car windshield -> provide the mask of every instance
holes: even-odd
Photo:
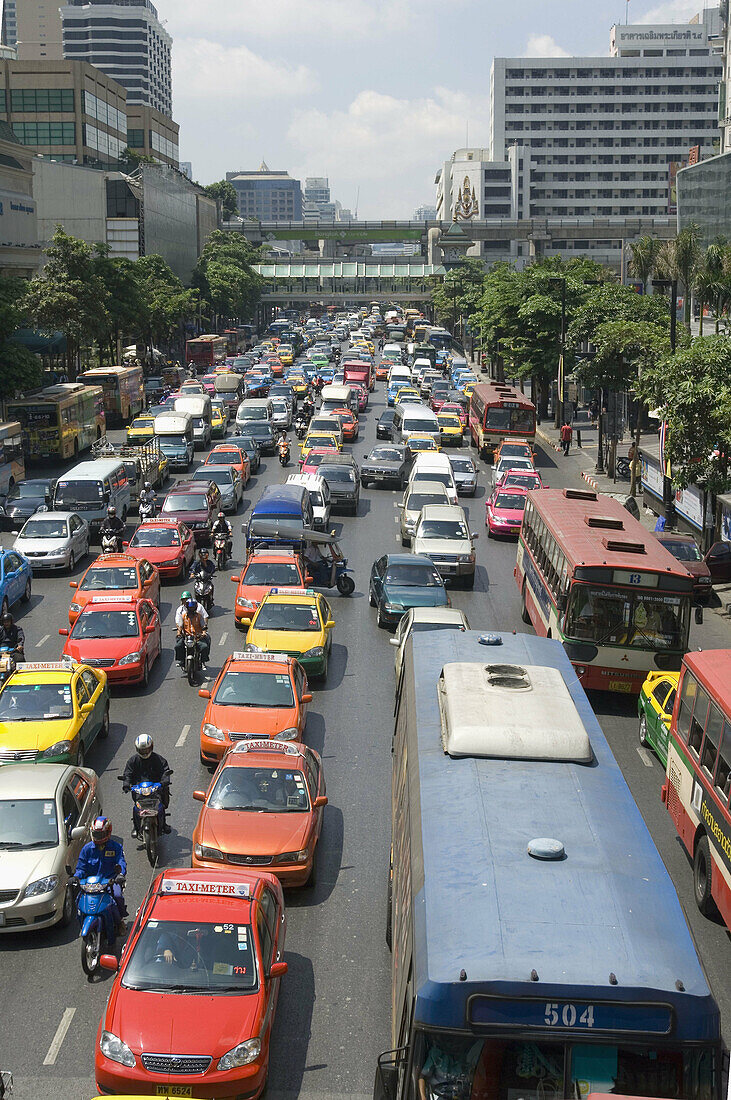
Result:
[[[220,468],[210,465],[206,465],[195,472],[193,476],[195,480],[204,481],[213,481],[218,485],[223,487],[231,485],[233,480],[230,467],[224,467]]]
[[[511,510],[524,511],[526,499],[523,494],[499,493],[495,501],[494,507]]]
[[[150,417],[140,417],[135,419],[134,419],[130,425],[130,429],[148,429],[152,431],[154,427],[154,418]]]
[[[475,472],[475,467],[470,459],[466,458],[452,458],[450,461],[454,471],[462,473],[469,473],[471,474]]]
[[[527,474],[509,474],[505,479],[503,484],[504,488],[518,487],[532,490],[540,487],[540,481],[537,475]]]
[[[133,567],[97,567],[91,566],[87,572],[80,586],[80,590],[104,590],[127,589],[138,589],[138,583],[137,570]]]
[[[302,605],[286,603],[276,603],[267,601],[261,607],[253,625],[254,630],[266,630],[300,632],[316,632],[321,629],[317,606],[313,604]]]
[[[463,540],[469,538],[469,533],[465,525],[461,520],[437,519],[424,519],[420,522],[417,532],[418,537],[426,538]]]
[[[60,508],[67,506],[73,507],[77,502],[88,503],[100,503],[103,499],[104,491],[102,481],[90,480],[74,480],[72,481],[59,481],[55,491],[55,497],[56,505]]]
[[[413,493],[409,495],[406,504],[406,510],[418,512],[424,507],[430,504],[442,504],[447,503],[444,493],[437,493],[433,494],[427,493]]]
[[[50,848],[59,845],[59,835],[56,805],[53,795],[47,799],[0,800],[0,850],[16,850]]]
[[[680,540],[664,539],[659,540],[662,544],[677,560],[691,562],[701,561],[702,557],[697,546],[694,542]]]
[[[57,682],[38,684],[9,683],[0,694],[0,722],[35,721],[70,718],[73,716],[71,688],[69,679]]]
[[[581,584],[573,586],[564,631],[569,638],[599,643],[652,650],[665,649],[680,649],[687,645],[690,603],[689,597],[665,595],[647,591],[631,592],[616,588]]]
[[[78,618],[75,623],[70,636],[75,640],[82,640],[114,638],[129,638],[138,637],[140,632],[136,614],[134,610],[91,610],[87,607]]]
[[[246,993],[256,989],[258,982],[251,927],[247,924],[216,924],[196,921],[194,927],[187,922],[155,919],[146,924],[136,942],[123,973],[122,985],[130,989],[166,992]]]
[[[179,434],[167,434],[159,437],[161,450],[165,453],[169,451],[172,453],[181,447],[186,447],[188,441],[185,435]]]
[[[403,454],[397,448],[382,447],[373,449],[367,460],[371,461],[390,461],[401,462],[403,459]]]
[[[151,528],[139,527],[130,542],[130,548],[148,547],[153,548],[178,547],[181,543],[180,536],[177,530],[151,527]]]
[[[214,696],[215,705],[261,707],[259,708],[282,707],[286,708],[294,706],[294,698],[289,674],[280,672],[229,671],[224,676]]]
[[[385,582],[403,587],[443,587],[443,583],[436,571],[425,564],[404,564],[390,565],[385,578]]]
[[[207,500],[204,493],[172,493],[164,500],[162,511],[166,512],[195,511],[207,511]]]
[[[47,485],[40,485],[29,482],[21,482],[10,489],[6,499],[9,502],[23,498],[44,499],[49,490]]]
[[[240,464],[242,460],[241,452],[237,450],[229,449],[217,449],[212,451],[204,465],[226,465]],[[245,447],[250,441],[242,440],[242,447]]]
[[[457,429],[461,430],[461,423],[459,419],[456,415],[448,414],[450,415],[440,415],[438,418],[438,422],[440,427]]]
[[[241,583],[244,585],[261,586],[265,585],[291,587],[302,587],[302,580],[296,565],[288,562],[258,562],[254,561],[246,569]]]
[[[273,813],[305,812],[311,809],[304,774],[294,769],[288,771],[282,768],[242,767],[226,767],[221,773],[208,800],[208,805],[210,809]]]
[[[496,470],[496,475],[500,476],[511,470],[533,470],[533,462],[529,459],[525,459],[512,457],[508,457],[499,461]]]
[[[355,471],[350,467],[323,463],[320,467],[320,475],[328,482],[332,482],[344,484],[355,483],[356,479]]]
[[[273,430],[269,422],[264,422],[260,423],[247,423],[248,436],[253,440],[262,439],[270,439],[273,435]]]
[[[453,483],[453,479],[451,473],[447,471],[431,470],[418,470],[418,480],[424,482],[433,482],[441,484],[448,488],[452,487]]]
[[[432,632],[438,630],[465,630],[464,624],[457,622],[416,622],[411,625],[411,633],[417,633]]]
[[[525,444],[503,444],[500,450],[500,457],[518,456],[530,459],[532,458],[530,447]]]
[[[36,539],[52,539],[65,538],[68,533],[66,520],[54,519],[45,519],[33,518],[26,523],[22,531],[21,538]]]
[[[417,419],[410,416],[404,423],[404,429],[410,432],[434,432],[438,431],[438,426],[434,421],[427,419]]]

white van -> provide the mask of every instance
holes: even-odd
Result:
[[[124,462],[117,458],[92,460],[80,463],[59,478],[54,489],[53,510],[79,513],[89,526],[92,536],[98,537],[102,522],[106,519],[108,507],[115,507],[118,516],[125,522],[130,508],[131,498],[129,481]]]
[[[440,430],[436,414],[426,406],[419,402],[408,402],[396,405],[394,409],[394,415],[390,431],[392,442],[404,445],[412,433],[427,433],[439,444],[441,439]]]
[[[423,482],[436,481],[442,484],[446,489],[450,504],[456,505],[458,502],[457,491],[452,468],[449,458],[441,452],[423,452],[416,455],[409,477],[409,487],[416,482]]]
[[[396,381],[404,381],[408,383],[412,382],[412,372],[408,366],[396,365],[389,370],[388,380],[387,385],[389,386]]]
[[[267,398],[265,399],[246,399],[241,402],[238,408],[236,416],[236,425],[241,426],[247,421],[256,421],[271,422],[273,415],[273,404],[271,400]]]
[[[192,418],[194,438],[194,445],[200,449],[204,449],[210,446],[212,434],[211,400],[209,394],[191,394],[174,398],[173,410],[177,413],[188,413]]]
[[[323,387],[321,393],[322,403],[319,411],[320,415],[325,415],[338,408],[348,408],[358,416],[358,402],[357,393],[347,385],[328,385]]]
[[[316,474],[305,474],[297,473],[288,475],[287,482],[299,485],[308,490],[313,512],[313,527],[318,530],[327,530],[329,523],[331,506],[329,486],[323,477]]]

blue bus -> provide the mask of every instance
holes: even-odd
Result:
[[[397,689],[393,752],[391,872],[389,882],[387,937],[392,949],[392,1049],[379,1057],[373,1096],[381,1100],[585,1100],[592,1093],[699,1100],[720,1100],[723,1073],[719,1009],[709,989],[671,881],[561,643],[522,634],[438,631],[414,634],[408,643]]]

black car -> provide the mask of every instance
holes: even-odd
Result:
[[[387,482],[394,482],[403,488],[407,482],[410,466],[409,454],[406,447],[394,444],[379,444],[374,447],[361,465],[361,484],[364,489],[370,483],[381,484]]]
[[[236,435],[235,440],[236,444],[240,446],[249,459],[250,463],[250,471],[253,475],[259,468],[261,460],[261,450],[257,441],[251,435],[245,434],[243,435]]]
[[[42,507],[49,509],[53,507],[52,503],[53,493],[56,484],[55,479],[34,479],[21,481],[11,488],[0,512],[0,525],[3,530],[20,530],[28,518]]]
[[[351,455],[338,454],[331,457],[327,457],[320,463],[317,472],[327,483],[330,494],[331,509],[341,508],[353,515],[357,515],[360,491],[359,472],[357,464]]]
[[[381,414],[376,425],[376,438],[391,440],[391,429],[395,413],[395,408],[387,408]]]
[[[267,421],[252,421],[246,423],[245,434],[255,441],[258,445],[262,453],[272,455],[275,453],[278,434],[273,426]]]

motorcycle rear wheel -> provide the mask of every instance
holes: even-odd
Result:
[[[158,838],[157,829],[149,825],[144,828],[144,840],[145,848],[149,863],[154,868],[157,862],[158,854]]]
[[[82,968],[88,976],[92,976],[98,969],[101,952],[101,931],[98,924],[81,942],[81,958]]]
[[[188,682],[190,686],[193,686],[195,681],[195,662],[192,656],[186,659],[186,670]]]

